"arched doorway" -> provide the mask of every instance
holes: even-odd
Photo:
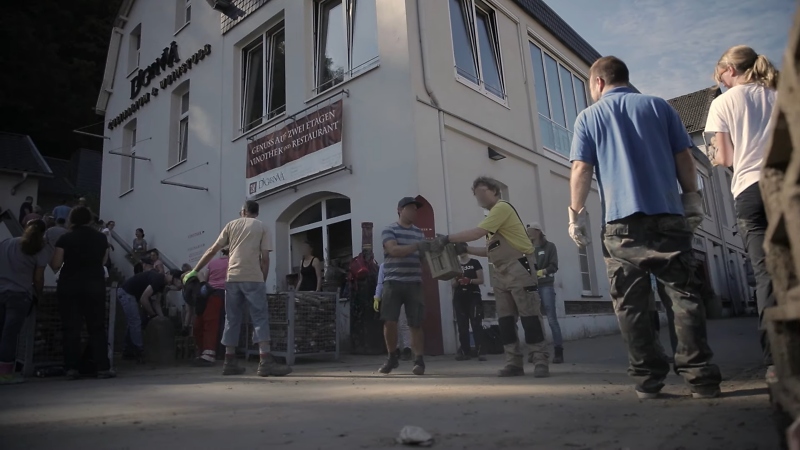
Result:
[[[431,277],[427,264],[423,263],[423,292],[425,303],[425,319],[423,323],[423,328],[425,336],[425,355],[442,355],[444,352],[443,344],[442,327],[438,281]],[[417,196],[415,199],[424,205],[418,210],[417,221],[416,225],[422,230],[426,238],[431,239],[436,236],[434,210],[432,206],[423,196]]]

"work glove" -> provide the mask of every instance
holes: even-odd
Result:
[[[417,243],[417,247],[419,252],[422,253],[430,252],[431,250],[431,245],[432,241],[428,240],[422,240]]]
[[[699,192],[690,192],[681,194],[681,198],[684,209],[684,214],[690,227],[693,232],[702,224],[704,216],[703,200]]]
[[[449,237],[445,235],[437,235],[435,239],[431,242],[430,249],[431,252],[438,253],[442,252],[447,244],[449,244]]]
[[[183,276],[182,281],[185,285],[190,278],[197,276],[198,272],[194,270],[191,270]]]
[[[467,253],[468,249],[468,244],[466,243],[456,243],[455,246],[456,254],[459,255],[466,253]]]
[[[376,296],[374,297],[373,308],[375,312],[379,312],[380,310],[380,308],[381,298]]]
[[[569,209],[569,235],[579,247],[586,247],[591,241],[587,230],[586,217],[586,212],[585,207],[576,213],[570,206]]]
[[[545,277],[545,274],[543,269],[536,271],[536,274],[538,278],[542,278]]]
[[[459,284],[460,284],[463,286],[469,285],[471,280],[469,278],[465,277],[462,277],[458,279]]]

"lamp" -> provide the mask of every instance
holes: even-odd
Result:
[[[489,159],[496,161],[499,161],[506,158],[506,156],[500,153],[489,147],[488,150],[488,155]]]

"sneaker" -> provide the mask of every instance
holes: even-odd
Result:
[[[388,357],[386,362],[379,368],[379,372],[385,374],[391,373],[393,369],[399,368],[399,363],[394,353]]]
[[[67,370],[65,375],[68,380],[77,380],[81,378],[79,371],[74,369],[70,369],[72,370]]]
[[[508,364],[504,368],[499,370],[497,376],[500,377],[505,377],[524,376],[524,369],[521,367]]]
[[[414,366],[412,372],[415,375],[424,375],[425,371],[425,365],[424,361],[422,357],[418,357],[414,364]]]
[[[564,362],[563,353],[563,347],[555,347],[554,350],[554,354],[555,352],[552,362],[554,364],[561,364]]]
[[[459,350],[455,358],[456,361],[463,361],[470,360],[471,358],[469,354],[461,350]]]
[[[411,361],[413,358],[413,352],[409,347],[405,347],[402,352],[401,355],[401,359],[404,361]]]
[[[261,357],[256,375],[263,377],[272,376],[285,376],[293,372],[292,371],[291,367],[287,365],[277,363],[271,354],[267,354]]]
[[[543,364],[536,364],[534,368],[534,373],[533,373],[535,378],[544,378],[549,377],[549,368],[547,365]]]
[[[116,376],[116,372],[112,370],[108,370],[104,371],[98,371],[97,375],[96,375],[98,379],[108,379],[115,378]]]
[[[195,367],[212,367],[216,364],[214,363],[216,362],[207,360],[201,357],[197,357],[192,361],[192,365]]]
[[[486,356],[480,354],[477,356],[477,360],[481,362],[483,362],[487,361],[487,360]]]
[[[223,370],[222,374],[227,376],[228,375],[240,375],[245,373],[246,368],[238,366],[236,359],[232,358],[230,359],[226,358],[223,366]]]
[[[766,370],[765,380],[767,384],[774,384],[779,382],[775,367],[774,365],[770,365],[768,366],[767,367],[767,372]]]
[[[700,388],[692,392],[692,397],[695,399],[711,399],[719,397],[721,393],[721,390],[719,386],[712,386],[708,387]]]
[[[660,392],[648,392],[641,390],[637,387],[635,390],[637,397],[641,400],[646,400],[655,399],[659,397],[660,396]]]

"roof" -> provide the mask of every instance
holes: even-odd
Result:
[[[40,193],[56,194],[68,197],[74,195],[74,187],[70,181],[72,162],[67,160],[49,157],[44,157],[53,173],[53,178],[41,180],[38,188]]]
[[[684,125],[689,133],[701,132],[704,130],[711,102],[722,93],[720,88],[716,86],[704,89],[668,100],[669,104],[675,108],[679,115]]]
[[[593,63],[602,56],[571,27],[552,9],[542,0],[513,0],[518,5],[573,52],[589,65]]]
[[[46,177],[52,177],[53,173],[30,137],[26,135],[4,132],[0,132],[0,171],[7,171],[21,173],[26,173],[30,175]]]

